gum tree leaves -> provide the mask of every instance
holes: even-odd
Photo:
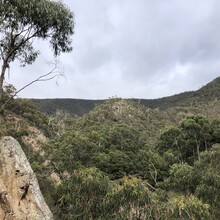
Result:
[[[49,0],[0,0],[0,58],[2,62],[2,67],[0,79],[0,92],[2,92],[5,73],[11,62],[15,60],[19,60],[22,66],[33,63],[39,55],[39,51],[35,50],[33,46],[33,40],[37,38],[49,40],[50,45],[55,56],[59,55],[63,52],[70,52],[72,49],[70,36],[73,34],[74,25],[73,20],[73,14],[63,3]]]

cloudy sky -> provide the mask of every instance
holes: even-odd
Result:
[[[45,98],[72,98],[95,99],[104,99],[115,96],[126,98],[155,98],[167,96],[190,90],[197,90],[202,86],[220,75],[220,0],[214,0],[107,0],[62,0],[75,13],[75,33],[73,37],[73,49],[71,53],[60,56],[59,65],[65,76],[49,82],[37,83],[20,93],[20,97]],[[11,67],[7,82],[14,84],[18,89],[39,76],[51,70],[52,66],[48,64],[53,58],[47,42],[38,42],[37,45],[41,51],[41,55],[33,65],[21,69],[16,63]]]

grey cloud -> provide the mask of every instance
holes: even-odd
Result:
[[[155,98],[173,94],[183,91],[197,89],[202,84],[206,83],[219,75],[220,46],[219,42],[220,36],[220,2],[216,0],[171,0],[113,0],[109,1],[91,0],[63,0],[74,11],[76,25],[73,40],[73,53],[61,55],[60,62],[65,70],[66,80],[57,87],[54,82],[49,82],[47,92],[34,88],[22,93],[23,96],[56,97],[94,98],[106,98],[115,95],[126,97]],[[35,75],[45,70],[45,59],[50,57],[50,50],[42,51],[42,56],[38,64],[18,71],[29,77],[30,71]],[[16,76],[12,81],[17,85],[21,83],[21,78]]]

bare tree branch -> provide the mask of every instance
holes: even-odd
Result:
[[[27,84],[18,90],[10,97],[9,98],[0,108],[0,112],[2,112],[5,106],[19,93],[28,87],[37,82],[39,82],[48,81],[53,79],[57,77],[63,76],[63,74],[60,69],[57,65],[57,60],[54,65],[55,65],[53,69],[49,72],[45,74],[40,76]],[[52,74],[56,74],[52,76],[51,76]]]

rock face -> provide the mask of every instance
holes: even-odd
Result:
[[[52,214],[45,202],[39,187],[37,179],[20,145],[14,138],[10,137],[4,137],[0,139],[0,219],[4,220],[52,220],[53,218]]]

